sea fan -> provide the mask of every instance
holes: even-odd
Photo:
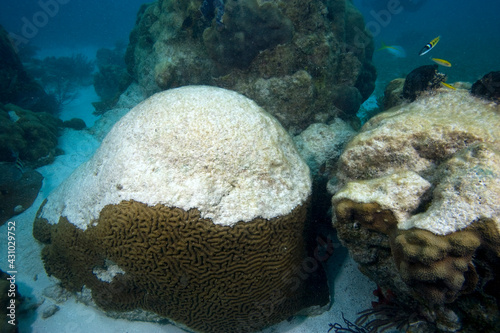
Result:
[[[345,318],[343,312],[342,314],[342,318],[346,326],[347,327],[343,327],[340,323],[329,324],[330,328],[327,332],[329,332],[328,333],[335,329],[334,333],[371,333],[371,331],[364,327],[354,324]]]
[[[405,331],[409,328],[410,324],[420,319],[418,314],[414,312],[409,313],[407,309],[397,304],[386,304],[362,311],[358,314],[361,315],[355,320],[356,325],[362,326],[368,330],[367,332],[374,333],[376,332],[381,333],[393,328],[401,331]]]

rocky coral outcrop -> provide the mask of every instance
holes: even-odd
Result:
[[[94,75],[94,87],[97,94],[100,98],[100,102],[93,102],[97,114],[101,114],[113,108],[118,101],[121,94],[124,93],[132,81],[132,77],[128,74],[124,60],[125,46],[119,43],[112,49],[103,48],[98,50],[96,54],[96,63],[98,70]]]
[[[436,331],[475,332],[479,327],[486,332],[498,332],[500,295],[497,288],[500,283],[500,168],[500,109],[498,105],[473,97],[465,88],[456,90],[440,90],[433,94],[422,96],[413,103],[396,107],[371,119],[348,145],[340,158],[337,184],[332,183],[330,188],[333,193],[334,222],[340,238],[360,265],[360,269],[379,284],[392,290],[397,297],[434,325]]]
[[[4,105],[0,104],[0,225],[13,216],[18,214],[30,207],[36,198],[42,185],[43,175],[32,169],[51,163],[56,156],[59,130],[63,123],[62,121],[45,112],[32,112],[11,104]]]
[[[11,103],[15,104],[27,109],[37,112],[45,112],[55,114],[59,111],[54,96],[49,96],[41,86],[32,78],[28,74],[24,68],[19,57],[16,52],[7,32],[1,25],[0,27],[0,103],[6,104]]]
[[[319,309],[329,303],[325,274],[316,261],[307,267],[307,273],[296,276],[308,255],[306,213],[311,194],[311,180],[308,167],[298,154],[291,138],[279,122],[250,100],[237,93],[214,87],[190,86],[170,90],[156,94],[135,107],[114,126],[92,158],[81,166],[58,188],[54,190],[40,209],[33,227],[33,235],[46,245],[41,254],[48,274],[57,277],[65,288],[80,292],[84,286],[92,291],[92,300],[112,316],[131,319],[168,318],[195,332],[253,332],[285,319],[303,309]]]
[[[60,120],[45,112],[33,112],[12,104],[0,105],[0,161],[12,161],[16,159],[12,156],[17,154],[21,159],[32,167],[38,167],[52,162],[56,155],[57,139],[59,133],[59,129],[64,123]]]
[[[147,95],[165,89],[191,84],[204,84],[218,86],[237,91],[251,98],[273,115],[291,132],[303,130],[313,122],[325,122],[338,115],[352,120],[361,104],[374,90],[375,70],[371,62],[373,46],[370,34],[365,31],[363,18],[350,0],[308,1],[288,1],[232,0],[224,2],[224,14],[221,19],[214,18],[209,22],[200,12],[202,0],[184,0],[180,1],[162,0],[150,5],[144,5],[139,12],[136,26],[132,32],[126,58],[129,72],[139,83]]]
[[[500,102],[500,71],[494,71],[485,75],[479,80],[474,83],[471,88],[471,93],[476,96],[480,97],[494,101],[498,103]]]
[[[393,107],[401,104],[404,102],[403,95],[403,89],[405,82],[405,78],[398,78],[391,81],[386,87],[384,91],[383,102],[383,109],[384,111],[388,110]]]

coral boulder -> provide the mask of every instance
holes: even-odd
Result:
[[[91,289],[93,301],[110,315],[136,319],[167,318],[195,332],[251,332],[281,321],[303,309],[328,305],[328,294],[323,270],[319,267],[300,277],[295,275],[308,253],[308,241],[305,237],[307,206],[312,189],[308,166],[300,158],[290,137],[277,121],[250,100],[237,93],[214,87],[192,86],[170,90],[154,95],[134,108],[115,125],[91,160],[79,167],[72,176],[50,195],[38,214],[33,228],[35,237],[46,244],[42,252],[47,273],[60,279],[63,286],[71,290]]]
[[[360,269],[382,286],[390,289],[411,309],[433,324],[436,331],[474,332],[480,327],[482,332],[498,332],[500,295],[498,287],[500,283],[500,171],[500,110],[498,106],[470,95],[466,89],[454,91],[439,90],[431,95],[423,95],[413,103],[400,105],[371,119],[348,145],[340,159],[337,184],[332,184],[334,220],[339,236],[360,265]]]
[[[372,64],[373,44],[371,34],[365,30],[363,17],[350,0],[308,1],[258,0],[216,1],[216,8],[208,8],[218,14],[207,13],[205,5],[214,1],[188,0],[162,0],[143,7],[138,15],[137,23],[131,35],[126,57],[129,72],[139,83],[147,95],[161,90],[189,84],[203,84],[217,86],[237,91],[251,98],[273,115],[289,130],[299,132],[314,122],[325,122],[340,114],[347,119],[354,119],[358,108],[373,92],[376,73]]]

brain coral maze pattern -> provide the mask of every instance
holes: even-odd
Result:
[[[128,311],[140,308],[181,323],[198,332],[251,332],[284,320],[303,308],[328,302],[326,283],[314,280],[325,278],[319,274],[311,274],[304,278],[296,278],[297,270],[306,256],[306,249],[303,237],[306,205],[298,207],[288,215],[270,220],[258,219],[246,223],[240,222],[231,227],[217,225],[206,219],[201,218],[199,210],[193,209],[188,211],[159,205],[152,207],[133,201],[124,201],[119,204],[106,206],[102,211],[98,221],[84,231],[77,228],[62,217],[57,225],[50,225],[45,219],[36,217],[33,233],[38,240],[46,243],[42,255],[47,273],[60,279],[64,287],[70,290],[80,291],[84,285],[91,289],[93,298],[97,305],[108,311]],[[109,283],[96,277],[96,270],[107,271],[114,263],[126,273],[116,275]]]

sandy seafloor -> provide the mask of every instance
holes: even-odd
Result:
[[[10,220],[16,221],[16,282],[22,296],[27,298],[30,304],[40,304],[30,316],[22,318],[19,327],[19,332],[50,333],[54,332],[67,333],[106,332],[121,333],[153,333],[166,332],[170,333],[185,332],[179,328],[171,325],[113,319],[105,315],[101,310],[79,303],[74,296],[61,303],[43,295],[43,290],[58,283],[57,279],[47,276],[40,258],[41,244],[32,237],[32,224],[36,213],[43,200],[78,166],[91,157],[99,143],[87,130],[79,131],[65,129],[59,139],[59,146],[66,153],[57,157],[54,163],[37,169],[44,177],[43,186],[35,202],[28,210]],[[297,317],[266,329],[261,332],[318,333],[326,333],[329,329],[329,323],[337,322],[346,327],[342,319],[342,312],[349,321],[354,321],[358,312],[371,307],[371,302],[376,300],[372,293],[377,286],[358,271],[357,264],[348,256],[346,248],[337,247],[333,255],[326,263],[332,301],[331,308],[319,316],[311,317]],[[65,120],[77,117],[84,119],[88,127],[92,126],[97,118],[92,115],[93,108],[91,102],[99,100],[91,85],[81,91],[78,98],[66,107],[60,117]],[[7,223],[0,227],[1,246],[0,253],[1,257],[0,268],[7,272],[6,251]],[[45,319],[42,318],[42,313],[55,303],[60,309],[55,314]]]

